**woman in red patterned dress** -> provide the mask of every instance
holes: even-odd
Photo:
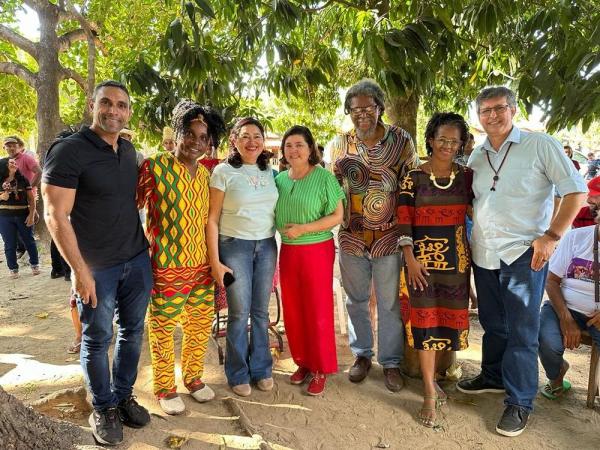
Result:
[[[429,160],[416,169],[409,172],[401,183],[397,213],[400,230],[399,244],[402,248],[405,260],[405,271],[409,292],[408,305],[402,308],[408,343],[418,351],[424,387],[424,399],[419,418],[423,426],[434,427],[436,418],[436,406],[446,400],[446,395],[435,381],[436,363],[442,351],[462,350],[466,348],[469,325],[468,317],[470,258],[465,226],[465,214],[472,198],[471,184],[472,174],[470,169],[453,162],[457,151],[468,141],[468,126],[461,115],[453,113],[436,113],[429,121],[425,134],[426,144]]]

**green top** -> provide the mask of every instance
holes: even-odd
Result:
[[[345,198],[343,191],[334,175],[317,164],[312,172],[303,178],[295,181],[289,178],[288,171],[281,172],[276,178],[275,182],[279,192],[279,197],[276,205],[275,214],[276,228],[280,231],[282,242],[288,244],[306,244],[323,242],[332,238],[333,234],[330,230],[303,234],[296,239],[290,240],[281,233],[285,225],[290,223],[299,224],[311,223],[333,213],[337,206],[339,201]]]

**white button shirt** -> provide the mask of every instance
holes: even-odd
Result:
[[[543,133],[523,131],[514,126],[497,153],[493,148],[488,139],[474,150],[469,159],[468,166],[474,171],[473,188],[474,195],[473,208],[472,254],[473,262],[479,267],[491,270],[500,269],[500,262],[510,265],[529,249],[533,240],[541,236],[549,226],[553,210],[554,185],[563,196],[572,193],[587,192],[586,184],[571,162],[564,153],[562,145],[555,138]],[[510,146],[510,150],[498,175],[495,191],[490,190],[493,184],[494,172],[489,162],[497,171]]]

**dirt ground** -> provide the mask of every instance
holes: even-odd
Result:
[[[125,441],[118,449],[156,449],[169,448],[198,449],[250,449],[254,448],[301,449],[443,448],[448,449],[526,449],[600,448],[600,413],[585,407],[590,349],[584,347],[567,355],[571,368],[568,377],[573,383],[572,393],[552,403],[539,395],[527,429],[520,437],[508,438],[497,435],[494,430],[502,410],[502,395],[468,396],[457,392],[452,381],[442,384],[449,396],[448,405],[442,408],[438,428],[424,429],[415,419],[420,403],[421,382],[410,378],[405,389],[395,394],[385,390],[381,368],[375,364],[366,381],[358,385],[348,382],[347,372],[352,360],[347,344],[347,336],[337,335],[339,373],[329,378],[324,396],[317,398],[306,396],[300,387],[289,385],[288,376],[296,369],[286,348],[274,365],[275,388],[266,394],[255,389],[250,397],[233,399],[218,361],[216,346],[212,341],[207,355],[204,381],[216,390],[217,398],[206,404],[198,404],[180,389],[187,407],[185,416],[167,417],[153,400],[148,345],[144,345],[135,392],[139,401],[153,413],[151,425],[141,430],[125,429]],[[44,403],[41,409],[46,413],[86,426],[89,406],[77,390],[84,383],[77,356],[65,352],[72,338],[67,299],[70,284],[61,279],[51,280],[49,276],[49,261],[45,261],[43,274],[34,278],[24,266],[20,280],[10,280],[4,261],[0,268],[0,385],[26,403],[33,403],[63,389],[75,390]],[[457,354],[465,377],[476,374],[480,363],[482,333],[477,318],[473,316],[469,350]],[[255,433],[249,437],[248,429]]]

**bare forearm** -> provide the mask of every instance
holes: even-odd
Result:
[[[326,216],[313,222],[302,225],[306,233],[325,231],[328,231],[338,225],[342,222],[342,217],[336,217],[333,213],[332,215]]]
[[[59,217],[55,214],[47,213],[45,216],[45,222],[52,237],[62,256],[68,263],[74,272],[79,273],[88,269],[87,264],[85,263],[78,247],[76,236],[68,217]]]
[[[219,263],[218,238],[218,225],[209,219],[206,226],[207,247],[209,258],[210,265],[214,266]]]
[[[546,291],[554,310],[558,317],[560,321],[562,321],[571,317],[561,290],[560,283],[555,281],[549,280],[546,284]]]
[[[568,230],[577,214],[580,210],[586,198],[586,193],[571,193],[573,194],[568,194],[563,197],[554,216],[550,225],[550,230],[555,233],[561,236]]]

